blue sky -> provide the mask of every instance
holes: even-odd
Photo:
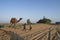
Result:
[[[60,21],[60,0],[0,0],[0,22],[9,22],[12,17],[16,17],[18,20],[21,16],[23,18],[21,22],[26,22],[26,20],[30,18],[31,22],[35,22],[38,21],[38,20],[43,18],[44,15],[47,19],[48,18],[52,19],[52,22]]]

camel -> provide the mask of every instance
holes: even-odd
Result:
[[[16,26],[16,23],[20,22],[22,19],[21,17],[18,21],[16,18],[11,18],[10,22],[12,26],[13,25]]]

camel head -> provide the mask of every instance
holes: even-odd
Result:
[[[19,18],[19,20],[16,21],[19,22],[23,19],[21,18]]]

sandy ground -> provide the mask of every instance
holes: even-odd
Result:
[[[30,32],[29,27],[29,25],[26,25],[26,31],[23,30],[23,26],[19,28],[13,28],[9,27],[1,28],[1,29],[6,31],[8,32],[4,34],[7,34],[10,36],[11,40],[18,40],[16,39],[20,40],[24,40],[24,37],[28,36],[26,35],[34,34],[38,31],[41,31],[41,33],[47,29],[49,29],[51,27],[56,28],[58,26],[54,25],[42,24],[36,24],[32,25],[32,30]],[[4,33],[0,30],[0,34],[2,34]],[[28,38],[30,39],[34,37],[35,36]]]

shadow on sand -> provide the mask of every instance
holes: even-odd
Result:
[[[3,31],[4,33],[1,33],[8,36],[8,34],[10,39],[8,40],[24,40],[24,38],[19,35],[15,33],[10,31],[6,31],[2,29],[0,29],[0,31]],[[7,34],[4,34],[5,32]],[[6,40],[5,38],[4,40]],[[1,37],[1,36],[0,35],[0,37]]]
[[[9,31],[8,30],[8,34],[10,35],[10,40],[24,40],[24,38],[23,38],[17,34],[13,32]]]

